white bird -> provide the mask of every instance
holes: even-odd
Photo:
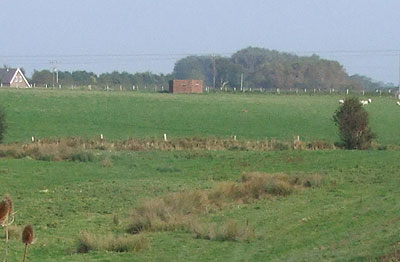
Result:
[[[397,101],[396,104],[400,106],[400,101]]]
[[[359,102],[363,105],[368,105],[368,101],[362,100]]]
[[[104,138],[103,134],[100,134],[100,139],[103,140]]]
[[[341,98],[339,101],[340,104],[343,104],[344,102],[343,98],[342,100]]]
[[[372,101],[370,97],[368,100],[368,103],[372,103]]]

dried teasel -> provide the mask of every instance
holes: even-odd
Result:
[[[25,245],[29,245],[33,243],[34,237],[34,231],[32,226],[31,225],[27,225],[24,229],[22,233],[22,241]]]
[[[6,200],[2,200],[0,203],[0,225],[4,225],[7,222],[9,213],[10,211],[10,203]]]
[[[32,244],[34,240],[34,231],[32,226],[31,225],[27,225],[24,229],[22,233],[22,241],[25,245],[23,260],[23,262],[27,261],[26,260],[26,258],[28,247],[28,246]]]
[[[14,206],[12,198],[8,195],[7,194],[4,198],[4,200],[8,202],[9,206],[9,213],[11,216],[14,212]]]

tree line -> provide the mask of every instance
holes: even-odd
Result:
[[[55,86],[59,85],[66,86],[81,86],[104,87],[108,86],[110,87],[121,86],[125,88],[135,86],[135,87],[154,86],[168,86],[168,80],[171,79],[170,75],[156,74],[149,72],[145,72],[132,74],[127,72],[119,72],[115,71],[110,73],[105,73],[98,75],[92,72],[82,71],[72,71],[74,72],[62,71],[58,71],[58,83],[56,79],[56,73],[49,70],[43,70],[39,71],[35,70],[30,80],[31,83],[40,86]]]
[[[347,89],[366,89],[370,90],[395,87],[392,85],[388,85],[381,82],[376,82],[367,77],[358,75],[349,76],[339,62],[331,60],[323,59],[316,55],[308,56],[302,56],[261,48],[248,47],[235,53],[231,57],[213,56],[188,56],[177,61],[171,74],[157,74],[150,72],[137,73],[119,72],[105,73],[98,75],[92,72],[80,71],[69,72],[65,71],[58,72],[58,84],[69,86],[96,86],[100,87],[113,86],[131,87],[136,86],[168,86],[168,81],[172,79],[200,79],[204,81],[205,86],[218,88],[223,87],[238,88],[242,86],[246,88],[281,89],[319,89],[323,90],[332,89],[342,90]],[[42,70],[33,72],[31,82],[37,85],[52,85],[55,81],[55,73],[48,70]]]

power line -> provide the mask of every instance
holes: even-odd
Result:
[[[172,57],[195,56],[212,56],[216,53],[202,52],[195,52],[193,53],[121,53],[99,54],[46,54],[8,55],[0,55],[0,58],[47,58],[51,57],[56,58],[83,58],[81,57],[93,58],[97,57],[104,58],[109,58],[116,57],[114,58],[125,57],[147,57],[145,58],[154,57]],[[281,51],[284,52],[296,54],[339,54],[352,55],[356,54],[367,55],[396,55],[400,54],[400,49],[373,49],[369,50],[309,50],[305,50]],[[226,55],[232,55],[236,52],[222,52],[217,55],[223,56]]]

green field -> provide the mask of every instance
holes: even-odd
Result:
[[[0,90],[0,103],[5,108],[9,118],[9,130],[5,142],[29,141],[32,136],[41,138],[50,137],[80,136],[94,138],[103,133],[106,138],[111,140],[144,137],[161,138],[165,132],[169,137],[212,137],[227,138],[235,134],[240,139],[258,139],[273,138],[281,140],[292,140],[295,136],[307,141],[321,139],[333,142],[337,140],[337,130],[332,120],[332,115],[337,107],[340,96],[278,95],[234,94],[181,95],[120,92],[51,91],[42,90]],[[393,97],[372,97],[373,103],[366,107],[370,113],[372,129],[378,134],[378,143],[400,145],[400,137],[395,135],[400,133],[400,108],[396,105]]]
[[[93,150],[94,160],[89,162],[55,161],[39,161],[28,158],[18,159],[0,158],[0,194],[8,193],[14,198],[16,212],[16,225],[34,224],[38,240],[29,249],[29,261],[380,261],[381,256],[393,252],[393,244],[400,241],[399,185],[400,151],[392,150],[347,151],[341,150],[303,151],[289,150],[265,152],[247,151],[174,151],[120,152]],[[95,137],[102,133],[109,139],[116,140],[132,137],[162,137],[163,132],[172,137],[208,136],[225,138],[235,134],[240,139],[262,139],[266,137],[284,140],[300,135],[302,139],[337,141],[336,129],[331,120],[339,96],[293,96],[214,94],[206,95],[174,96],[167,94],[146,94],[64,91],[0,90],[0,102],[5,108],[10,122],[6,142],[27,142],[32,135],[40,138],[72,136]],[[256,237],[248,242],[197,239],[194,234],[180,230],[142,233],[150,240],[150,249],[133,253],[97,251],[81,254],[75,253],[77,238],[84,231],[100,234],[110,233],[124,235],[130,220],[130,214],[144,199],[162,196],[171,192],[189,192],[196,189],[209,189],[224,181],[239,181],[245,172],[285,173],[291,176],[318,174],[324,179],[322,185],[299,191],[285,197],[273,197],[236,205],[199,217],[205,223],[222,223],[230,219],[244,225],[247,221],[255,229]],[[400,128],[396,123],[400,118],[394,99],[387,97],[373,97],[373,103],[366,108],[370,112],[372,129],[378,134],[379,143],[399,145],[400,139],[396,137]],[[18,239],[11,239],[9,262],[22,260],[23,246]],[[0,255],[4,249],[4,242],[0,238]],[[116,215],[120,221],[119,225],[113,222]]]

